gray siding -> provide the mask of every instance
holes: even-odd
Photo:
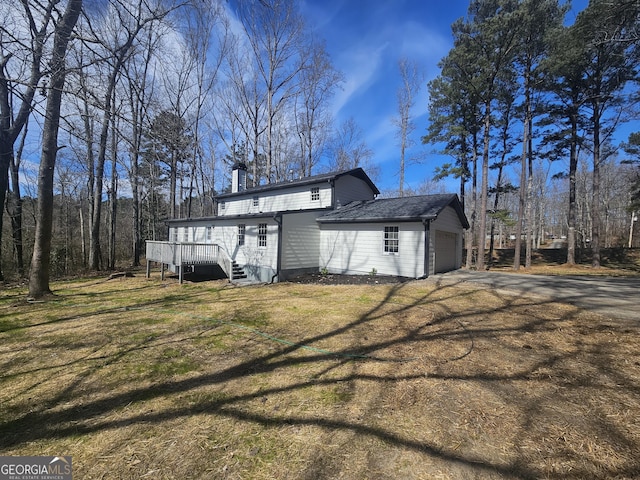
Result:
[[[436,273],[436,232],[440,231],[455,234],[455,247],[456,253],[455,264],[455,268],[459,268],[462,264],[462,253],[464,229],[463,229],[458,216],[454,208],[447,207],[438,215],[437,219],[431,222],[431,228],[430,249],[432,253],[430,261],[430,274]]]
[[[338,208],[356,200],[370,200],[374,198],[374,194],[369,185],[364,181],[354,177],[346,175],[336,179],[335,184],[335,208]]]
[[[304,213],[299,213],[283,215],[283,227],[282,250],[281,267],[283,271],[304,270],[310,270],[317,271],[319,267],[320,232],[319,226],[315,220],[319,213],[307,212]]]

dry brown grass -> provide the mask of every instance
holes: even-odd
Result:
[[[56,301],[26,305],[24,291],[18,289],[0,292],[0,454],[72,454],[76,479],[141,478],[169,479],[202,478],[256,479],[513,478],[637,478],[640,474],[640,341],[637,329],[568,306],[462,284],[443,286],[432,280],[393,285],[331,286],[285,284],[238,288],[215,282],[182,285],[135,277],[104,282],[95,280],[59,283]]]
[[[640,276],[640,249],[608,248],[601,251],[601,267],[595,269],[591,265],[591,255],[585,253],[577,255],[578,259],[574,265],[569,265],[565,263],[567,255],[566,249],[545,249],[535,250],[532,254],[532,259],[530,268],[524,268],[525,262],[523,257],[520,270],[516,273],[548,275],[597,276],[632,277]],[[491,269],[507,273],[513,273],[513,250],[497,250],[494,256],[494,263]]]

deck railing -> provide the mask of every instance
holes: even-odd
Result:
[[[146,241],[146,256],[147,262],[153,261],[163,264],[177,266],[182,270],[183,265],[219,265],[232,281],[232,274],[231,259],[221,247],[217,244],[195,243],[187,243],[156,241]]]

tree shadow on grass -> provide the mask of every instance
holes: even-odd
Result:
[[[132,386],[128,391],[103,395],[79,406],[71,403],[78,386],[105,364],[95,364],[38,410],[0,424],[0,449],[10,449],[36,441],[88,434],[135,424],[155,424],[206,413],[266,427],[292,425],[317,427],[324,430],[349,432],[358,436],[378,439],[388,445],[417,452],[451,465],[463,466],[477,472],[516,478],[576,478],[593,476],[594,471],[602,478],[636,475],[640,470],[640,461],[630,453],[640,450],[639,439],[610,422],[593,397],[592,390],[608,391],[624,399],[640,394],[636,378],[611,364],[616,348],[605,340],[587,343],[573,337],[573,312],[563,312],[561,316],[550,321],[546,315],[535,313],[536,309],[552,308],[551,302],[514,295],[495,294],[502,307],[478,306],[470,311],[450,307],[452,300],[463,301],[465,296],[473,297],[474,288],[460,289],[454,284],[437,288],[416,296],[404,283],[390,287],[386,296],[358,318],[330,331],[308,336],[298,344],[270,344],[271,352],[250,358],[214,372],[161,381],[152,385]],[[310,387],[326,387],[368,381],[379,385],[381,395],[400,383],[425,379],[425,371],[412,373],[401,367],[416,359],[407,357],[393,358],[378,352],[396,349],[402,353],[414,346],[427,350],[438,341],[456,342],[460,348],[428,365],[426,374],[431,381],[463,387],[471,385],[480,393],[492,397],[518,413],[511,441],[527,446],[532,429],[544,422],[549,441],[555,448],[550,453],[558,463],[571,461],[571,472],[547,470],[528,461],[529,454],[518,450],[507,460],[496,460],[472,450],[461,450],[444,446],[439,439],[417,439],[391,428],[356,420],[259,411],[245,407],[252,400],[302,391]],[[202,399],[195,404],[117,418],[105,418],[113,411],[127,405],[161,398],[174,397],[206,387],[223,386],[240,378],[269,374],[306,365],[320,369],[305,379],[241,394],[219,396],[213,399]],[[626,460],[614,465],[594,465],[587,452],[560,450],[554,421],[569,422],[549,399],[551,395],[561,396],[572,409],[582,393],[594,404],[589,424],[566,425],[567,430],[594,433],[607,445],[621,446]],[[438,314],[394,337],[358,341],[353,345],[331,352],[310,351],[306,348],[370,326],[380,319],[399,316],[426,306],[438,310]],[[515,362],[506,369],[487,361],[491,348],[499,348],[514,359],[522,358],[522,363]],[[142,340],[137,344],[101,359],[114,366],[132,351],[148,348],[149,343]],[[493,318],[516,311],[521,317],[528,309],[532,312],[525,321],[501,324]],[[390,365],[386,374],[361,372],[359,366],[368,362]],[[543,341],[554,335],[567,336],[563,348],[545,348]],[[459,360],[478,362],[477,368],[459,367]],[[348,373],[342,373],[343,366],[354,365]],[[533,390],[522,389],[521,384],[531,385]],[[580,369],[585,365],[591,370],[586,373]],[[224,324],[214,322],[215,328],[222,328]],[[153,302],[143,308],[153,308]]]

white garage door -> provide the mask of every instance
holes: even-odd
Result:
[[[435,273],[440,273],[450,271],[459,268],[456,261],[457,254],[456,240],[458,236],[454,233],[437,230],[435,236]]]

